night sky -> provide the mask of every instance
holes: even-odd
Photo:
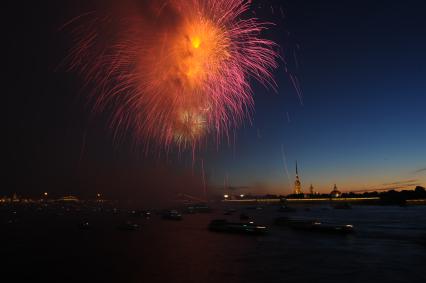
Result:
[[[284,60],[274,76],[280,88],[275,92],[254,83],[256,110],[252,124],[248,123],[236,132],[236,143],[223,141],[218,152],[211,147],[197,154],[195,165],[191,165],[191,155],[166,161],[156,154],[147,156],[129,146],[126,141],[115,142],[107,128],[107,114],[94,116],[86,100],[81,80],[76,74],[66,71],[62,64],[71,44],[70,36],[59,29],[68,20],[93,8],[90,1],[49,1],[39,3],[17,3],[5,8],[3,42],[7,46],[4,88],[6,131],[3,136],[6,140],[5,155],[6,184],[0,195],[15,192],[32,195],[48,190],[57,194],[74,193],[89,195],[102,191],[114,197],[160,195],[164,192],[188,191],[192,193],[202,191],[199,161],[203,159],[210,190],[219,192],[224,182],[245,192],[289,193],[294,179],[295,161],[298,161],[302,185],[306,191],[311,182],[318,191],[328,192],[335,182],[342,191],[376,188],[412,188],[416,185],[426,185],[426,52],[426,5],[424,1],[373,1],[361,0],[319,1],[315,0],[253,1],[254,10],[259,17],[277,24],[264,35],[278,42],[282,49]],[[299,79],[302,92],[300,96],[291,82],[290,75]]]

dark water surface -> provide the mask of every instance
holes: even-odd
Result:
[[[426,206],[399,207],[369,206],[355,206],[349,210],[338,210],[314,205],[308,210],[300,206],[295,213],[278,213],[276,207],[265,207],[261,210],[243,210],[257,222],[268,225],[270,230],[267,236],[252,236],[221,234],[207,231],[209,220],[220,218],[238,219],[238,213],[234,216],[223,216],[223,208],[217,208],[214,213],[185,215],[182,221],[166,221],[157,216],[148,219],[130,218],[125,214],[117,215],[107,212],[95,212],[85,213],[73,211],[57,212],[21,211],[17,208],[16,223],[8,224],[11,212],[3,210],[0,214],[1,272],[3,278],[9,278],[5,282],[311,282],[426,282]],[[329,235],[299,231],[273,226],[273,218],[284,215],[295,217],[312,218],[343,224],[354,224],[358,233],[349,236]],[[115,228],[127,218],[142,225],[141,231],[120,231]],[[83,218],[91,222],[92,230],[80,230],[79,225]]]

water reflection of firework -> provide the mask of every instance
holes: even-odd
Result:
[[[100,111],[108,109],[113,111],[111,126],[117,130],[132,130],[137,142],[146,144],[152,140],[162,148],[175,144],[194,147],[202,143],[207,135],[212,135],[218,143],[221,137],[240,125],[250,114],[253,107],[253,101],[249,79],[254,78],[265,85],[274,85],[271,72],[277,65],[273,42],[260,38],[260,32],[267,26],[253,18],[243,19],[250,5],[244,0],[172,0],[170,1],[143,1],[143,12],[139,13],[139,9],[121,7],[119,12],[109,12],[107,16],[93,18],[76,29],[78,41],[71,55],[71,67],[81,72],[88,83],[96,85],[96,90],[93,94],[95,110]]]

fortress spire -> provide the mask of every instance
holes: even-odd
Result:
[[[297,194],[301,194],[303,193],[301,188],[301,184],[298,173],[298,169],[297,160],[296,163],[296,178],[294,188],[294,192],[292,193]]]

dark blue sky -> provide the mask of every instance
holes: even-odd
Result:
[[[236,150],[230,149],[212,158],[211,177],[217,184],[223,184],[226,175],[230,185],[243,186],[277,192],[290,192],[289,178],[292,185],[294,178],[295,160],[298,160],[302,183],[306,191],[311,182],[319,191],[329,191],[335,182],[343,190],[352,190],[376,187],[386,187],[395,182],[411,185],[415,183],[426,184],[426,159],[426,19],[424,15],[426,5],[423,1],[273,1],[273,7],[282,6],[286,16],[273,33],[274,38],[278,37],[286,55],[290,69],[300,80],[303,92],[303,105],[283,69],[278,71],[276,78],[280,87],[278,95],[256,87],[256,111],[254,126],[239,131]],[[271,12],[270,5],[256,10],[275,19]],[[290,175],[288,179],[283,161],[286,160]]]

